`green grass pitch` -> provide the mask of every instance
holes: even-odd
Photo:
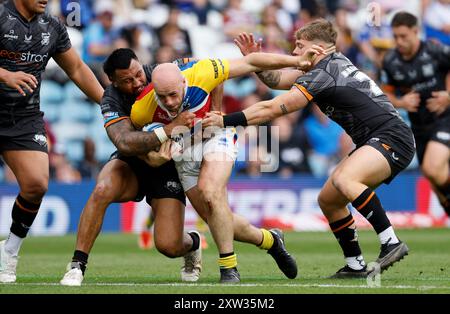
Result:
[[[163,256],[154,249],[143,251],[137,247],[137,235],[113,234],[103,234],[98,238],[91,255],[84,282],[82,287],[60,287],[59,282],[72,255],[75,243],[75,235],[60,237],[31,237],[24,242],[18,267],[17,284],[0,284],[0,294],[9,293],[71,293],[82,294],[99,293],[104,294],[115,293],[120,294],[137,293],[180,294],[266,294],[283,294],[360,293],[367,294],[450,293],[450,229],[398,230],[399,237],[409,245],[410,253],[407,257],[382,274],[379,287],[370,287],[365,279],[349,280],[332,280],[326,278],[343,265],[344,261],[337,243],[332,234],[328,232],[291,232],[285,234],[285,240],[289,251],[296,257],[299,268],[299,276],[294,280],[286,279],[266,252],[248,244],[237,243],[235,247],[241,276],[241,285],[218,285],[219,273],[217,263],[217,251],[209,234],[208,237],[209,248],[203,251],[203,270],[201,278],[198,283],[181,283],[180,275],[181,258],[170,259]],[[377,235],[371,231],[359,231],[359,238],[366,262],[375,261],[379,250]]]

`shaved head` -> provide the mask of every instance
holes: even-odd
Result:
[[[161,91],[169,89],[184,82],[184,78],[178,66],[172,63],[162,63],[154,68],[152,75],[152,82],[153,80],[155,90],[161,90]]]
[[[172,115],[178,114],[178,111],[182,103],[184,95],[184,90],[186,81],[181,71],[178,66],[172,63],[163,63],[154,68],[152,75],[152,80],[154,87],[155,92],[158,98],[161,102]]]

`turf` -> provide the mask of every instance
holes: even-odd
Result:
[[[337,243],[332,234],[325,232],[297,232],[286,233],[285,238],[288,249],[296,258],[299,266],[299,276],[294,280],[286,279],[266,252],[248,244],[236,243],[235,250],[237,254],[242,283],[238,285],[218,285],[219,274],[217,263],[217,251],[209,235],[208,238],[209,248],[203,251],[203,270],[201,279],[196,283],[181,283],[179,271],[182,259],[170,259],[163,256],[154,249],[143,251],[137,247],[137,235],[113,234],[103,234],[98,238],[91,255],[83,286],[78,288],[60,286],[59,282],[72,255],[75,242],[75,235],[60,237],[36,237],[27,239],[23,245],[19,262],[17,284],[0,284],[0,293],[29,293],[124,294],[144,293],[173,294],[287,294],[358,293],[367,294],[450,293],[450,229],[398,230],[399,237],[409,245],[410,253],[406,258],[382,274],[378,287],[368,286],[366,279],[348,280],[326,279],[343,265],[343,258]],[[372,231],[359,231],[359,237],[364,256],[367,262],[375,260],[379,251],[378,239]]]

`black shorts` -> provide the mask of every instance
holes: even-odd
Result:
[[[23,150],[40,151],[48,153],[47,136],[42,112],[33,115],[21,117],[16,117],[12,120],[10,116],[4,117],[0,117],[0,152],[16,150]]]
[[[408,167],[414,157],[415,151],[415,147],[414,138],[411,129],[404,123],[396,125],[392,125],[387,129],[383,131],[377,132],[367,141],[366,141],[364,145],[368,145],[376,149],[385,157],[389,164],[391,169],[391,175],[382,182],[388,184],[402,171]]]
[[[450,116],[446,116],[438,120],[434,123],[427,127],[413,127],[413,132],[415,137],[417,148],[417,153],[418,159],[420,164],[422,164],[425,153],[426,147],[429,141],[435,141],[443,144],[450,148]]]
[[[171,198],[176,199],[186,205],[186,198],[173,161],[171,161],[157,168],[151,167],[145,162],[137,157],[131,156],[123,156],[116,151],[111,155],[110,160],[118,159],[127,163],[132,169],[138,180],[139,187],[138,193],[135,199],[136,202],[140,202],[145,196],[148,204],[151,204],[151,199]]]

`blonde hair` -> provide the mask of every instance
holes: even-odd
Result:
[[[333,25],[330,21],[323,19],[319,19],[307,24],[298,30],[295,35],[298,40],[300,39],[309,41],[318,40],[328,43],[336,44],[337,32]]]

